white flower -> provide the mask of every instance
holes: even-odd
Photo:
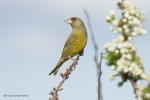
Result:
[[[122,58],[125,59],[126,59],[126,54],[122,54]]]
[[[129,71],[128,67],[126,67],[123,69],[124,73],[127,73]]]
[[[134,65],[134,68],[133,72],[132,72],[134,76],[137,76],[143,73],[143,70],[138,67],[138,65],[136,65],[135,67]]]
[[[133,71],[133,67],[131,65],[129,68],[129,72],[132,72]]]
[[[134,62],[132,62],[130,66],[131,66],[135,69],[134,70],[138,68],[137,64]]]
[[[107,21],[111,19],[110,15],[109,17],[108,15],[106,18]]]
[[[120,72],[122,71],[124,66],[118,66],[117,71]]]
[[[129,20],[133,20],[134,17],[133,16],[129,16],[128,18]]]
[[[130,16],[128,12],[125,12],[124,16],[127,20],[129,16]]]
[[[132,36],[136,36],[138,34],[136,32],[132,32],[131,34]]]
[[[133,68],[129,69],[131,72],[134,76],[138,76],[142,74],[143,72],[143,70],[134,62],[133,61],[130,65],[130,67],[131,67]],[[131,71],[131,70],[132,70],[133,71]]]
[[[137,100],[143,100],[143,98],[142,97],[138,97]]]
[[[115,13],[113,9],[110,11],[110,15],[114,15],[115,17]]]
[[[128,49],[126,48],[124,48],[119,51],[121,51],[121,55],[122,54],[128,53]]]
[[[110,66],[114,71],[116,67],[113,65]]]
[[[140,13],[136,13],[135,16],[138,18],[140,18],[141,14]],[[143,17],[143,14],[142,15]]]
[[[122,66],[122,62],[124,61],[118,60],[117,62],[117,66]]]
[[[136,11],[133,9],[131,9],[130,12],[133,16],[134,15],[136,14]]]
[[[113,21],[115,21],[115,16],[107,16],[106,19],[107,22],[111,24],[112,24]]]
[[[132,60],[132,55],[131,54],[127,54],[126,57],[128,60]]]
[[[120,28],[117,28],[118,33],[122,33],[123,29],[122,31],[122,28],[118,27]]]
[[[129,70],[128,66],[130,65],[130,62],[126,60],[122,57],[122,58],[117,61],[117,67],[118,65],[117,70],[119,72],[124,71],[124,73],[127,73]]]
[[[133,38],[134,37],[130,36],[129,35],[128,40],[132,40]]]
[[[123,29],[128,29],[129,26],[127,25],[123,25]]]
[[[119,52],[119,50],[115,50],[115,54],[118,54]]]
[[[115,51],[115,48],[114,47],[110,47],[109,46],[108,51],[113,52]]]
[[[102,47],[106,49],[106,47],[107,49],[110,44],[109,42],[107,43]]]
[[[147,75],[144,73],[143,73],[139,76],[142,76],[140,77],[146,80],[147,80]]]
[[[128,41],[127,41],[123,43],[123,47],[127,48],[131,47],[132,44]]]
[[[146,80],[150,82],[150,74],[146,74]]]
[[[142,29],[141,28],[140,35],[144,35],[146,32],[146,30]]]
[[[129,34],[130,33],[130,29],[126,28],[124,31],[124,33]]]
[[[133,21],[130,20],[128,23],[130,26],[133,26]]]
[[[146,94],[146,98],[150,98],[150,93],[146,93],[145,96]]]
[[[123,2],[124,9],[130,9],[132,6],[132,4],[128,1],[127,0]]]
[[[138,100],[144,100],[142,99],[143,91],[143,86],[139,86],[136,88],[138,88],[137,92],[138,98]]]
[[[127,21],[127,19],[125,18],[123,18],[123,22],[126,23]]]
[[[118,20],[115,20],[111,23],[116,26],[118,25]]]
[[[111,29],[110,27],[110,31],[114,33],[117,33],[118,32],[117,29],[112,27]]]
[[[122,42],[123,40],[124,42],[124,37],[122,36],[121,35],[118,39],[118,41]]]
[[[109,80],[115,80],[115,76],[111,75],[113,76],[110,76]]]
[[[111,22],[114,22],[116,18],[115,19],[115,14],[113,10],[111,10],[110,13],[110,15],[106,17],[106,21],[111,24],[113,23]]]
[[[134,29],[134,32],[140,33],[138,34],[143,35],[147,32],[145,30],[140,27],[134,27],[133,31]]]
[[[118,43],[117,47],[118,49],[122,49],[123,48],[123,44],[122,43]]]
[[[136,74],[137,76],[143,73],[143,70],[139,68],[139,69],[136,70]]]
[[[140,21],[136,18],[133,18],[133,24],[136,25],[140,25]]]
[[[111,80],[115,80],[116,74],[117,73],[112,73],[112,74],[109,79]]]

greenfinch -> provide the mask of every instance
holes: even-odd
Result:
[[[76,17],[71,17],[70,19],[64,20],[68,23],[69,23],[72,28],[72,31],[67,40],[65,44],[63,49],[62,54],[59,61],[58,62],[56,66],[49,74],[50,76],[53,72],[54,75],[56,75],[62,64],[68,60],[69,59],[70,59],[78,54],[82,54],[85,47],[87,43],[87,37],[88,37],[86,28],[83,22],[80,18]]]

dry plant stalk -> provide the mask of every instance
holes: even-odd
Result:
[[[134,93],[136,98],[138,97],[138,89],[136,81],[132,80],[130,80],[130,82],[133,88]]]
[[[60,74],[60,75],[62,78],[58,85],[59,86],[57,86],[54,88],[53,89],[49,94],[50,94],[50,96],[49,100],[59,100],[59,97],[58,92],[63,90],[62,85],[63,87],[64,82],[68,79],[70,75],[75,69],[77,64],[78,64],[79,58],[81,55],[82,54],[78,54],[76,59],[72,61],[74,62],[69,66],[70,67],[66,69],[65,72]]]
[[[102,63],[102,57],[103,55],[101,51],[100,62],[99,59],[99,55],[98,51],[99,49],[97,44],[96,41],[95,37],[93,33],[94,33],[93,30],[92,25],[90,20],[90,16],[87,10],[85,9],[83,9],[85,16],[87,20],[87,24],[89,28],[89,30],[91,34],[90,34],[93,46],[94,50],[94,59],[97,71],[97,76],[98,74],[97,79],[98,88],[97,91],[97,100],[103,100],[102,91],[101,77],[102,73],[101,65]]]

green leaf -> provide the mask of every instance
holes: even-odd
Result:
[[[146,93],[150,93],[150,84],[147,84],[149,85],[145,88],[144,88],[143,92]]]
[[[119,82],[117,85],[119,86],[117,87],[122,87],[123,86],[123,82]]]

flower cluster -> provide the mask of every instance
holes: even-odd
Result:
[[[110,42],[105,45],[106,54],[107,64],[113,68],[114,70],[118,72],[116,75],[121,74],[123,78],[125,74],[127,76],[125,77],[133,78],[137,80],[140,79],[145,79],[146,75],[144,74],[144,70],[143,66],[142,59],[137,55],[135,47],[132,41],[133,38],[138,35],[142,35],[145,34],[145,30],[143,29],[141,24],[144,18],[143,13],[139,10],[132,4],[128,1],[126,0],[122,2],[120,2],[118,3],[118,7],[121,9],[122,13],[122,17],[118,19],[117,20],[116,15],[113,10],[110,12],[110,16],[107,17],[106,20],[109,23],[114,27],[110,29],[112,30],[111,31],[116,33],[120,33],[120,37]]]
[[[149,86],[143,87],[138,87],[137,96],[138,94],[138,100],[149,100],[150,98],[150,84],[147,85]]]
[[[129,39],[135,36],[139,35],[143,35],[147,32],[142,28],[141,23],[143,21],[144,17],[143,13],[139,10],[132,4],[128,1],[126,0],[122,3],[120,2],[119,1],[118,6],[122,11],[122,17],[119,19],[117,19],[117,18],[114,11],[112,10],[110,11],[110,15],[106,18],[107,22],[111,24],[112,25],[114,26],[111,29],[112,32],[115,33],[125,33],[123,34],[129,38]]]
[[[113,10],[110,11],[110,15],[106,18],[106,21],[112,26],[111,28],[111,32],[120,34],[119,35],[119,37],[107,43],[104,48],[105,48],[105,58],[107,61],[107,65],[111,67],[113,70],[114,71],[110,79],[112,80],[116,79],[114,78],[120,76],[122,80],[120,81],[118,85],[121,86],[128,80],[133,80],[136,82],[140,80],[144,80],[149,81],[147,84],[147,86],[141,88],[140,86],[138,87],[137,94],[139,100],[150,100],[150,78],[145,74],[144,70],[144,66],[141,58],[137,54],[135,46],[133,42],[134,37],[139,35],[143,35],[147,32],[143,29],[142,24],[144,17],[143,13],[127,0],[125,0],[121,2],[118,2],[118,6],[121,10],[121,15],[123,15],[119,18],[118,18]]]
[[[105,45],[105,49],[106,53],[107,54],[105,58],[107,59],[107,64],[116,71],[117,71],[119,75],[120,74],[122,75],[127,74],[127,76],[135,79],[141,79],[145,78],[145,76],[142,62],[141,58],[137,55],[135,47],[131,41],[125,41],[125,38],[122,36],[120,36],[120,37]]]

